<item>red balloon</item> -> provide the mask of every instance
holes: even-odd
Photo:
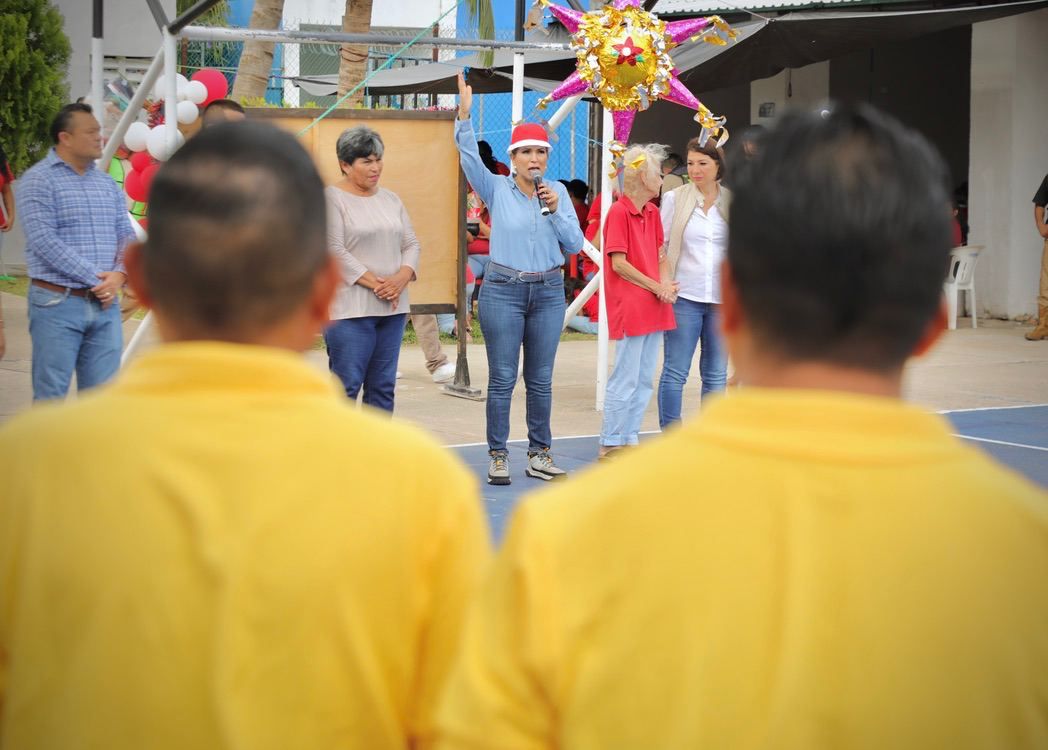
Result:
[[[160,163],[153,163],[144,170],[141,174],[141,180],[146,197],[142,199],[144,202],[148,202],[148,198],[151,188],[152,182],[157,172],[160,168]]]
[[[132,200],[142,202],[146,201],[146,196],[147,192],[142,180],[142,174],[136,170],[130,170],[125,176],[124,187],[127,194]]]
[[[225,98],[228,91],[228,82],[224,74],[220,71],[210,68],[205,68],[198,71],[192,75],[191,80],[203,83],[208,92],[207,98],[199,105],[201,110],[214,100]]]
[[[154,161],[147,150],[135,152],[131,155],[130,160],[132,168],[140,173],[145,171],[148,166],[154,162]]]

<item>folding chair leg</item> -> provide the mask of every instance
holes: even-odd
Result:
[[[974,285],[968,292],[968,298],[971,310],[972,329],[977,328],[977,310],[975,290]]]
[[[945,287],[945,294],[947,303],[948,321],[948,327],[950,331],[956,329],[957,307],[957,290],[949,286]]]

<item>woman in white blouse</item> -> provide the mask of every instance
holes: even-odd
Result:
[[[337,140],[336,149],[343,179],[326,189],[329,249],[338,260],[343,279],[331,307],[331,322],[324,334],[331,370],[342,382],[349,398],[355,400],[362,388],[364,404],[392,412],[398,359],[409,305],[407,284],[416,278],[420,247],[403,204],[397,195],[379,186],[383,165],[383,142],[379,134],[365,126],[361,125],[345,130]]]
[[[719,184],[724,168],[721,154],[712,143],[700,147],[698,137],[688,143],[687,169],[690,182],[664,195],[661,206],[661,217],[672,278],[680,284],[674,310],[676,328],[664,333],[664,360],[657,396],[660,426],[664,429],[680,420],[683,388],[687,380],[696,347],[701,341],[699,370],[702,382],[701,393],[703,400],[710,393],[723,391],[726,383],[727,353],[719,333],[720,271],[727,244],[727,221],[730,192]]]

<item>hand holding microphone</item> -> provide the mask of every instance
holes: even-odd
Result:
[[[540,204],[540,213],[544,216],[548,216],[556,210],[557,203],[558,199],[556,193],[543,184],[541,176],[540,170],[536,169],[530,169],[530,175],[535,187],[535,192]]]

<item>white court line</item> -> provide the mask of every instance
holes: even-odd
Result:
[[[1044,404],[1034,404],[1006,406],[984,407],[959,409],[945,410],[940,410],[936,413],[942,414],[985,411],[1009,410],[1016,409],[1039,408],[1048,406],[1048,403]]]
[[[988,443],[1021,448],[1043,451],[1048,452],[1048,447],[1037,446],[997,440],[986,438],[977,437],[960,434],[954,434],[954,436],[962,439]]]

